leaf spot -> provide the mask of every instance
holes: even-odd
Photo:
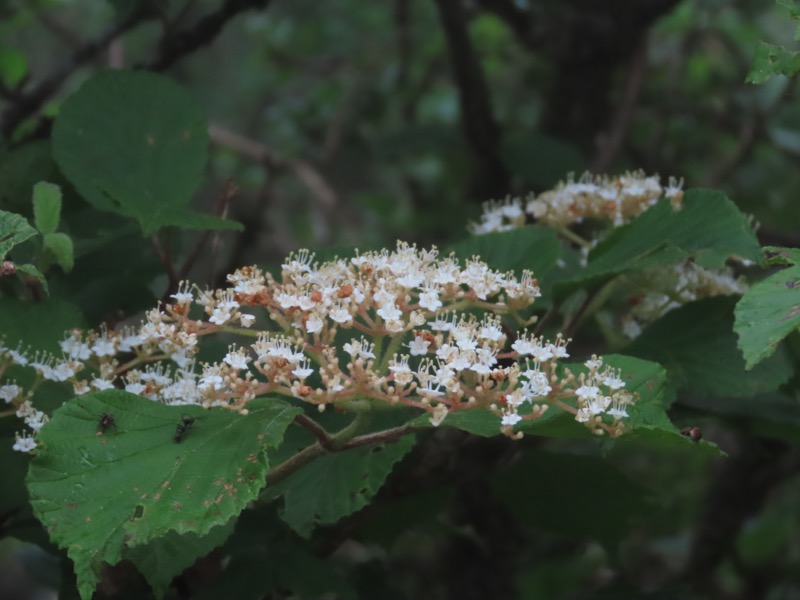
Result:
[[[800,314],[800,306],[796,305],[792,307],[792,308],[786,316],[779,321],[779,323],[781,323],[788,320],[793,318],[799,314]]]

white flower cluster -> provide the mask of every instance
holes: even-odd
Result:
[[[329,405],[356,410],[375,403],[413,406],[427,411],[436,426],[452,411],[481,407],[495,412],[499,418],[498,428],[511,436],[513,424],[539,416],[551,401],[577,416],[582,406],[575,388],[558,381],[556,362],[568,356],[564,338],[551,343],[523,333],[508,349],[501,313],[517,318],[517,311],[528,308],[541,293],[530,271],[519,277],[493,270],[476,257],[462,264],[453,256],[440,258],[436,249],[424,250],[400,242],[394,251],[369,252],[350,258],[317,263],[306,250],[288,257],[279,280],[255,267],[241,268],[228,277],[231,287],[206,292],[182,283],[171,305],[148,312],[140,328],[83,333],[73,330],[61,344],[61,358],[37,355],[33,360],[0,344],[0,378],[5,365],[15,363],[34,367],[41,379],[71,383],[76,394],[115,387],[169,405],[223,406],[246,414],[248,401],[271,393],[291,396],[325,409]],[[251,338],[249,344],[231,345],[220,362],[197,364],[198,340],[204,336],[222,332]],[[20,389],[8,384],[0,389],[1,397],[14,404],[35,433],[47,417],[33,410]],[[613,434],[619,431],[616,415],[610,423],[586,423]],[[257,316],[268,317],[269,331],[253,329]],[[29,434],[17,449],[32,450],[36,440]],[[467,309],[481,311],[482,316],[463,312]],[[576,407],[563,401],[577,397]],[[526,402],[535,408],[519,410]]]
[[[28,452],[36,448],[35,435],[48,420],[47,415],[43,412],[35,409],[30,400],[31,394],[26,392],[14,382],[0,385],[0,399],[15,407],[15,415],[23,420],[26,425],[30,428],[30,432],[17,433],[13,449],[17,451]],[[0,380],[7,366],[14,364],[26,366],[29,362],[22,350],[7,348],[0,339]]]
[[[704,268],[692,261],[687,262],[647,272],[643,281],[638,281],[637,289],[648,290],[643,294],[638,294],[630,299],[631,310],[622,318],[623,333],[631,339],[638,337],[644,326],[656,320],[668,312],[686,303],[713,296],[743,294],[749,288],[743,277],[736,277],[731,268],[715,269]]]
[[[669,198],[676,209],[680,207],[683,181],[670,178],[668,185],[662,186],[659,176],[648,176],[639,170],[616,177],[601,175],[596,176],[586,173],[576,181],[572,174],[553,189],[539,195],[531,194],[526,199],[524,211],[522,199],[508,198],[501,202],[493,201],[484,204],[480,222],[470,224],[471,233],[480,234],[503,231],[524,226],[526,214],[549,226],[562,227],[588,219],[596,219],[610,223],[616,227],[628,222],[652,206],[662,197]]]
[[[620,373],[609,367],[603,368],[603,362],[601,358],[594,356],[584,364],[588,369],[588,373],[582,373],[578,378],[579,386],[576,391],[579,409],[576,416],[576,420],[587,425],[603,423],[603,415],[608,415],[617,423],[623,418],[628,416],[627,407],[633,403],[634,399],[630,392],[625,389],[625,383],[620,377]],[[602,429],[596,428],[595,431],[602,433]]]
[[[506,231],[523,227],[527,216],[520,198],[509,197],[501,201],[493,200],[482,204],[483,212],[479,223],[470,223],[468,228],[471,233],[478,235],[489,233]]]

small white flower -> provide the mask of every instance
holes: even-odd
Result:
[[[432,426],[437,427],[444,421],[448,413],[448,407],[444,404],[437,404],[433,411],[429,420]]]
[[[228,365],[237,370],[246,369],[250,361],[249,357],[245,356],[244,351],[240,349],[228,353],[223,360]]]
[[[93,388],[100,391],[109,389],[113,389],[115,387],[113,381],[97,378],[93,378],[91,384]]]
[[[305,358],[292,372],[292,374],[299,379],[303,380],[314,373],[314,369],[309,367],[309,363]]]
[[[4,400],[8,403],[10,403],[14,400],[20,395],[22,391],[20,387],[14,384],[9,384],[0,386],[0,399]]]
[[[419,295],[419,306],[429,311],[434,312],[443,306],[438,293],[435,289],[427,288]]]
[[[324,319],[320,315],[315,312],[310,315],[306,322],[305,330],[309,333],[318,333],[322,331],[324,324]]]
[[[576,395],[580,400],[585,402],[593,400],[599,397],[600,393],[600,389],[595,386],[588,386],[584,385],[576,390]]]
[[[21,436],[17,435],[16,440],[12,448],[16,451],[23,452],[29,452],[33,450],[37,447],[37,443],[33,437]]]
[[[413,341],[405,345],[409,348],[411,356],[425,356],[428,352],[428,348],[431,342],[426,340],[421,336],[416,336]]]

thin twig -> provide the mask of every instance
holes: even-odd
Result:
[[[139,65],[139,67],[158,72],[167,69],[181,58],[212,42],[222,30],[229,20],[241,13],[251,9],[265,9],[269,4],[271,0],[227,0],[221,8],[203,17],[190,29],[181,32],[171,33],[162,40],[161,52],[154,60],[145,65]]]
[[[292,174],[318,199],[320,203],[328,208],[333,208],[339,203],[338,194],[317,169],[303,160],[284,157],[264,144],[248,138],[217,125],[212,124],[209,128],[209,134],[212,141],[222,146],[233,150],[273,169],[286,171]]]
[[[6,137],[10,137],[13,132],[22,121],[34,113],[55,93],[59,90],[68,77],[74,73],[78,67],[93,59],[111,43],[116,38],[152,16],[143,9],[134,12],[121,22],[113,26],[107,31],[75,52],[71,58],[59,69],[43,80],[29,92],[20,96],[5,112],[2,117],[0,128]],[[143,7],[148,3],[142,3]]]
[[[343,445],[340,449],[345,450],[362,446],[383,443],[387,443],[395,441],[400,438],[415,432],[420,428],[404,425],[395,428],[356,437]]]
[[[301,414],[295,417],[295,422],[302,426],[312,433],[317,439],[319,444],[328,451],[336,451],[336,447],[330,434],[317,422],[305,415]]]
[[[288,477],[304,466],[328,452],[319,442],[315,442],[285,461],[269,471],[266,477],[266,483],[267,487],[275,485]]]
[[[47,30],[53,34],[57,38],[67,45],[73,48],[80,48],[82,44],[80,38],[57,20],[51,18],[49,14],[41,10],[40,6],[35,2],[31,2],[29,6],[38,22]]]
[[[162,244],[156,233],[151,236],[151,242],[154,249],[159,260],[164,267],[168,277],[169,281],[168,289],[166,293],[167,298],[169,296],[170,290],[177,289],[177,285],[180,280],[174,266],[172,260],[171,251],[168,244]]]
[[[212,230],[206,230],[199,235],[183,263],[178,271],[178,281],[185,280],[191,269],[197,261],[202,249],[210,238],[213,232]],[[239,193],[239,188],[229,180],[226,180],[225,186],[212,211],[212,214],[222,217],[227,212],[227,208],[233,199]]]

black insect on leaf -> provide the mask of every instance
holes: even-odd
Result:
[[[116,428],[115,418],[112,413],[106,412],[101,414],[98,423],[98,427],[101,432],[105,433],[108,429],[112,427]]]
[[[180,423],[176,427],[175,433],[172,440],[176,443],[180,443],[188,433],[194,424],[195,418],[187,415],[182,415]]]

